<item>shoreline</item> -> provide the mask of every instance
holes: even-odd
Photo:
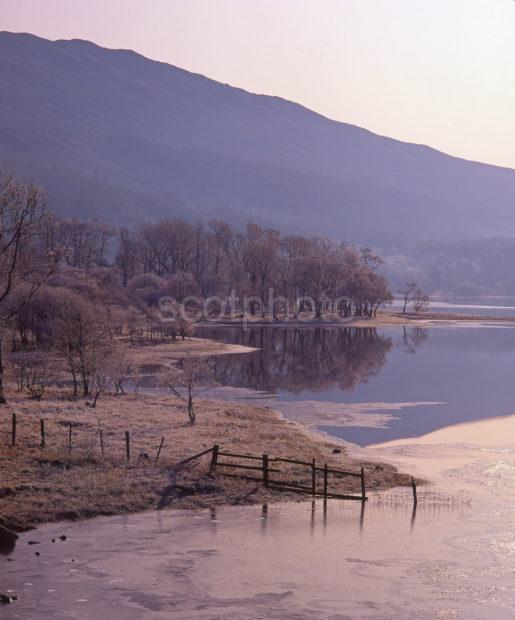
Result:
[[[439,325],[487,324],[492,323],[514,325],[515,317],[503,317],[484,315],[471,315],[454,313],[426,312],[418,314],[410,313],[380,312],[374,317],[351,317],[345,318],[332,314],[316,319],[311,317],[292,319],[270,319],[259,317],[240,317],[233,319],[226,319],[222,318],[206,321],[200,321],[195,324],[202,328],[217,327],[296,327],[360,327],[367,328],[397,326],[418,326],[423,327]]]
[[[4,439],[0,454],[2,510],[0,524],[15,532],[26,531],[45,523],[168,508],[204,508],[220,505],[235,505],[282,501],[298,501],[305,498],[297,493],[267,489],[261,484],[209,473],[209,459],[174,472],[174,464],[217,443],[225,450],[248,454],[268,453],[272,456],[329,463],[329,467],[359,472],[360,467],[364,466],[368,492],[410,484],[411,477],[390,465],[353,458],[345,442],[324,435],[299,423],[290,421],[270,408],[229,402],[198,400],[198,421],[194,427],[186,426],[186,409],[176,398],[162,396],[128,395],[124,396],[106,396],[99,400],[94,412],[82,402],[56,398],[37,403],[12,401],[7,406],[5,420],[10,420],[10,411],[18,413],[18,446],[6,448]],[[331,482],[336,493],[357,492],[355,480],[347,478]],[[283,470],[284,477],[308,484],[310,472],[293,468]],[[39,445],[39,419],[46,419],[47,445],[43,450]],[[132,456],[130,463],[125,460],[124,428],[130,431]],[[161,436],[165,438],[158,468],[153,465]],[[100,422],[107,453],[102,457],[99,444],[98,428]],[[70,421],[73,429],[73,447],[70,455],[67,446]],[[5,421],[2,428],[4,438],[7,432]]]
[[[170,470],[174,463],[219,443],[227,450],[252,454],[269,453],[276,456],[323,462],[340,469],[366,467],[372,490],[410,484],[411,477],[391,465],[366,463],[366,452],[313,427],[317,420],[300,416],[294,421],[281,411],[275,411],[272,403],[253,405],[231,400],[198,400],[200,424],[195,427],[186,427],[187,416],[182,402],[170,396],[148,395],[102,396],[95,411],[81,401],[69,400],[62,391],[51,393],[38,403],[18,397],[11,387],[1,428],[0,466],[2,509],[0,525],[20,532],[46,522],[62,519],[78,519],[152,509],[162,502],[163,490],[172,491],[173,508],[198,508],[220,504],[257,503],[264,501],[299,500],[299,494],[273,493],[241,481],[230,481],[221,476],[213,481],[203,471],[198,489],[193,471],[180,472],[183,479],[170,482]],[[153,342],[127,348],[134,362],[154,373],[188,355],[201,356],[249,353],[256,349],[200,338],[174,342]],[[9,448],[11,413],[16,413],[19,421],[18,440],[21,447]],[[133,458],[130,463],[124,462],[124,430],[129,430],[133,443]],[[47,424],[48,442],[44,449],[40,448],[39,423],[42,418]],[[151,467],[161,436],[166,438],[159,468]],[[106,456],[100,454],[98,433],[101,424],[108,447]],[[384,416],[384,402],[358,405],[377,412],[377,416]],[[73,429],[73,452],[68,454],[68,430],[71,422]],[[355,320],[337,325],[361,326]],[[68,485],[76,485],[75,491],[66,490]],[[384,322],[384,314],[376,320]]]

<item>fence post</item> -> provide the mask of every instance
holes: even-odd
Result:
[[[100,424],[100,419],[98,423],[99,429],[100,444],[102,455],[103,456],[105,456],[104,444],[103,437],[103,431]]]
[[[130,453],[130,436],[129,431],[125,431],[126,452],[127,461],[130,461],[131,456]]]
[[[155,460],[155,466],[157,466],[157,464],[160,454],[164,441],[164,437],[162,437],[158,450]]]
[[[72,445],[72,424],[70,421],[69,426],[69,454],[71,457]]]
[[[315,458],[313,458],[312,461],[312,495],[314,496],[316,493],[316,465]]]
[[[213,446],[212,457],[210,467],[210,473],[217,465],[218,455],[219,449],[219,445],[215,445]]]
[[[16,415],[14,412],[12,415],[12,446],[15,446],[16,444],[16,434],[17,420]]]
[[[324,465],[324,486],[323,491],[324,499],[328,498],[327,497],[328,489],[328,466],[326,462]]]
[[[44,419],[41,419],[40,422],[41,443],[41,448],[44,449],[45,447],[45,423]]]
[[[417,491],[415,482],[413,476],[412,478],[412,484],[413,498],[414,506],[417,506],[418,501],[417,496]]]
[[[265,487],[268,487],[269,481],[269,469],[268,458],[268,454],[264,454],[262,455],[263,467],[263,483]]]
[[[364,502],[366,499],[365,477],[364,472],[364,467],[361,467],[361,487],[362,501]]]

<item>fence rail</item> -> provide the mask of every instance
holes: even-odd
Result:
[[[221,451],[217,444],[212,449],[212,458],[210,471],[216,470],[223,475],[231,477],[240,477],[255,480],[261,480],[266,488],[270,486],[276,489],[310,494],[314,496],[321,496],[325,498],[345,499],[367,501],[364,468],[359,473],[331,468],[326,463],[322,466],[317,466],[314,458],[311,462],[284,457],[272,457],[265,453],[260,456]],[[271,478],[270,474],[280,474],[284,472],[276,467],[271,467],[269,463],[285,463],[309,468],[311,475],[311,486],[292,480],[280,480]],[[361,495],[336,493],[329,490],[329,474],[340,476],[347,476],[361,479]],[[239,469],[249,471],[262,471],[262,477],[226,473],[222,468]],[[249,465],[236,462],[221,461],[218,457],[223,457],[241,460],[261,461],[261,466]],[[323,491],[317,489],[316,472],[323,472]]]

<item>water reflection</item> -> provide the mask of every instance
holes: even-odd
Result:
[[[512,370],[515,364],[515,329],[504,327],[456,327],[448,326],[425,328],[413,325],[378,329],[342,327],[250,327],[246,331],[238,327],[202,327],[199,335],[231,343],[239,343],[261,349],[251,354],[226,356],[216,359],[216,375],[222,384],[273,393],[272,406],[288,416],[318,424],[325,432],[363,446],[401,438],[416,437],[454,424],[512,414],[515,406],[515,384],[512,379]],[[364,416],[340,422],[346,415],[353,416],[361,404],[365,404]],[[375,410],[389,415],[385,422],[377,422],[371,417]],[[266,395],[255,394],[256,398],[266,399]]]
[[[387,356],[393,345],[391,337],[379,334],[374,328],[285,328],[255,327],[245,331],[240,328],[228,328],[212,330],[204,327],[199,335],[257,348],[255,353],[217,357],[215,371],[217,380],[224,385],[242,387],[271,392],[285,391],[295,393],[306,390],[317,392],[333,387],[348,392],[378,374],[386,362]],[[411,335],[411,330],[406,330],[406,339],[414,349],[424,340],[421,329]]]
[[[394,519],[401,523],[409,524],[409,528],[412,533],[415,528],[417,513],[417,509],[422,508],[422,515],[429,519],[437,518],[455,513],[464,514],[468,511],[469,507],[462,503],[444,502],[440,504],[425,503],[421,506],[410,503],[409,499],[392,503],[383,501],[361,502],[357,503],[338,500],[322,499],[314,499],[309,502],[309,525],[310,535],[313,535],[318,526],[324,530],[330,525],[336,525],[343,519],[346,524],[354,523],[358,525],[360,534],[363,534],[366,518],[367,510],[371,511],[368,520],[374,523],[382,519]],[[260,529],[260,534],[266,537],[271,516],[273,527],[277,527],[277,510],[270,509],[268,503],[263,503],[261,506]]]
[[[417,348],[427,340],[429,336],[429,330],[424,328],[416,327],[410,328],[403,325],[403,336],[402,338],[405,352],[412,354],[416,352]]]

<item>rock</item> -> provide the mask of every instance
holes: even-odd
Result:
[[[339,454],[343,451],[339,448],[334,448],[332,451],[333,454]]]
[[[11,553],[14,549],[17,538],[18,540],[18,535],[10,529],[0,525],[0,554],[7,554]]]
[[[33,540],[27,542],[28,545],[35,545],[42,544],[38,541],[31,541]]]
[[[149,454],[145,452],[141,452],[139,455],[139,458],[143,460],[149,460]]]
[[[69,465],[59,460],[40,459],[39,461],[39,465],[42,466],[46,466],[55,468],[65,470],[69,469]]]
[[[19,599],[17,598],[19,597],[6,594],[0,594],[0,605],[6,605],[10,604],[15,601]]]
[[[63,535],[59,536],[59,539],[64,542],[65,541],[67,540],[67,536],[66,535]]]
[[[41,555],[39,551],[36,551],[34,554],[34,555],[39,557]]]
[[[176,489],[178,490],[179,496],[180,497],[195,495],[196,491],[196,489],[194,485],[176,485]]]

